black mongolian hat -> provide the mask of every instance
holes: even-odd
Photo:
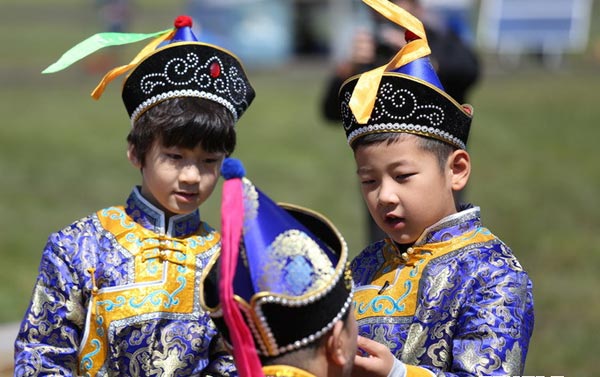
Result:
[[[243,167],[236,159],[226,159],[221,170],[225,178],[221,211],[222,225],[222,246],[220,254],[215,256],[204,271],[201,281],[202,303],[232,349],[237,368],[241,376],[256,375],[261,366],[256,353],[264,356],[276,356],[301,348],[325,335],[351,308],[353,285],[348,263],[347,245],[339,232],[331,222],[316,212],[288,204],[276,204],[244,177]]]
[[[472,117],[472,109],[470,105],[462,105],[458,103],[445,92],[429,60],[430,51],[423,25],[420,21],[400,7],[387,0],[362,0],[387,18],[405,28],[407,43],[388,64],[349,79],[340,87],[341,116],[349,145],[362,136],[377,133],[396,132],[416,134],[440,140],[461,149],[466,148]]]
[[[102,47],[136,42],[145,38],[155,37],[129,64],[115,68],[107,73],[92,93],[92,98],[99,99],[107,84],[120,75],[130,71],[123,85],[122,99],[133,124],[147,110],[160,102],[171,98],[186,97],[204,98],[219,103],[228,109],[237,121],[255,97],[255,92],[246,75],[240,60],[229,51],[214,45],[199,42],[191,29],[193,20],[188,16],[178,16],[174,23],[175,28],[151,34],[117,33],[99,33],[82,42],[63,55],[61,59],[46,69],[43,73],[56,72]]]

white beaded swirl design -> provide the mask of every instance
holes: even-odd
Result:
[[[169,86],[186,88],[188,89],[173,90],[152,96],[136,107],[131,117],[132,123],[145,111],[156,104],[167,99],[179,97],[195,97],[209,99],[221,104],[231,111],[236,121],[239,115],[235,107],[244,104],[248,87],[238,68],[234,66],[226,67],[218,56],[213,56],[207,59],[201,64],[201,60],[197,54],[189,51],[185,58],[176,57],[166,62],[161,72],[149,73],[143,76],[139,82],[140,89],[144,94],[149,95],[157,88]],[[217,77],[211,77],[210,72],[210,66],[214,63],[218,64],[221,71]]]
[[[176,90],[168,92],[165,92],[147,99],[138,106],[131,116],[131,122],[132,126],[141,114],[158,103],[170,98],[194,97],[212,100],[226,107],[232,114],[234,118],[234,122],[238,120],[238,114],[234,106],[230,102],[223,98],[204,91],[187,89],[183,90]]]
[[[268,351],[266,345],[265,345],[253,319],[253,315],[250,308],[246,306],[238,305],[243,313],[246,319],[246,324],[247,322],[249,328],[253,335],[254,340],[259,349],[258,352],[263,355],[268,355]]]
[[[353,287],[343,306],[335,317],[327,324],[317,332],[287,345],[281,346],[278,345],[272,332],[271,331],[267,320],[262,313],[261,304],[268,303],[276,303],[285,306],[302,306],[315,301],[321,298],[310,297],[306,302],[301,303],[292,301],[276,296],[267,296],[259,300],[255,308],[255,312],[262,328],[266,336],[271,349],[276,351],[269,354],[263,350],[263,355],[276,356],[282,353],[289,352],[302,347],[320,338],[331,329],[336,322],[339,321],[349,308],[352,302],[354,293],[354,287]],[[255,338],[260,338],[259,334],[252,325],[252,330],[255,334]]]
[[[392,132],[397,132],[395,133],[403,132],[424,135],[443,140],[461,149],[466,149],[466,145],[458,138],[445,131],[432,127],[402,123],[400,124],[396,123],[389,123],[385,124],[378,124],[361,127],[356,129],[349,134],[347,139],[349,145],[357,138],[363,135],[375,133]]]
[[[437,128],[444,122],[445,114],[442,107],[430,104],[424,105],[419,105],[415,94],[405,88],[395,89],[391,83],[383,83],[380,88],[374,107],[369,120],[371,124],[356,128],[348,135],[347,139],[349,144],[355,139],[366,134],[386,132],[399,132],[414,133],[433,137],[450,143],[464,150],[465,145],[461,140],[448,132]],[[349,130],[358,125],[356,119],[352,113],[349,104],[352,93],[346,92],[341,104],[342,118],[350,121],[344,122],[344,129]],[[423,121],[427,124],[416,125],[404,122],[410,118]],[[391,123],[376,123],[383,118],[398,121]]]

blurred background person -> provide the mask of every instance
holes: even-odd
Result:
[[[475,0],[421,0],[422,3],[432,17],[436,17],[438,22],[450,30],[463,40],[467,44],[472,45],[476,42],[472,26],[473,13],[475,6]]]
[[[133,2],[129,0],[96,0],[96,5],[105,31],[112,32],[128,32],[131,23],[133,12],[132,10],[133,6]]]
[[[195,32],[210,43],[216,44],[234,52],[238,57],[244,61],[246,67],[257,68],[273,68],[290,61],[293,56],[294,35],[293,30],[293,18],[294,10],[291,2],[274,0],[185,0],[185,12],[193,17],[195,21]]]
[[[94,0],[94,5],[99,19],[101,31],[112,32],[120,33],[129,32],[133,17],[133,1],[129,0]],[[115,66],[121,61],[118,50],[108,48],[97,53],[85,61],[85,68],[88,73],[94,75],[103,74]]]

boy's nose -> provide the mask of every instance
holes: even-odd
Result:
[[[378,202],[383,205],[396,204],[399,202],[398,194],[397,193],[395,187],[392,183],[387,180],[383,180],[380,186],[378,193]]]
[[[183,182],[190,184],[198,183],[200,180],[201,176],[199,168],[194,164],[188,164],[182,168],[180,175],[180,180]]]

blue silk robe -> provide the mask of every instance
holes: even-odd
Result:
[[[237,375],[231,357],[226,351],[211,319],[199,306],[199,281],[204,267],[220,246],[220,234],[200,220],[198,210],[190,214],[174,216],[166,223],[164,214],[143,198],[135,187],[125,206],[106,208],[78,221],[50,236],[43,253],[38,278],[15,344],[15,376],[30,375],[170,376],[177,375],[193,376],[208,373],[212,375]]]
[[[523,368],[534,323],[532,288],[530,279],[508,247],[487,229],[481,226],[478,207],[467,209],[443,219],[426,230],[413,246],[405,250],[388,239],[377,242],[368,247],[352,261],[352,270],[356,286],[355,309],[359,326],[359,334],[387,345],[396,357],[407,365],[407,375],[471,376],[522,375]]]

